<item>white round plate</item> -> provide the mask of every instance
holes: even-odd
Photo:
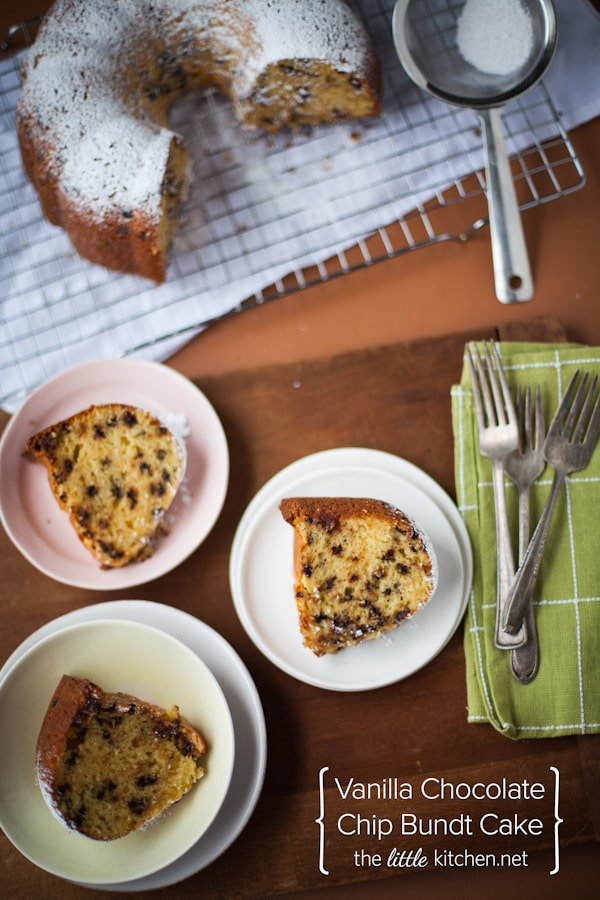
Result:
[[[96,888],[124,892],[134,892],[157,889],[178,883],[206,867],[225,851],[243,830],[255,807],[263,784],[266,762],[266,728],[261,703],[251,676],[235,651],[216,631],[189,614],[165,605],[141,600],[118,600],[92,605],[57,618],[30,635],[11,655],[0,671],[0,687],[23,655],[45,637],[80,622],[102,622],[108,619],[139,622],[162,630],[190,648],[209,668],[221,687],[232,718],[235,744],[235,762],[228,791],[217,815],[203,836],[175,862],[148,876],[120,883],[94,884]]]
[[[159,629],[131,621],[108,620],[73,624],[42,638],[23,654],[0,684],[0,732],[3,736],[3,762],[0,772],[0,826],[19,851],[42,869],[69,880],[93,883],[105,882],[108,872],[112,883],[145,877],[174,862],[200,839],[216,816],[229,789],[234,760],[234,731],[225,696],[207,665],[187,646]],[[176,702],[184,718],[193,723],[204,736],[208,746],[204,777],[177,803],[151,825],[114,841],[94,841],[67,828],[46,804],[35,776],[36,741],[50,700],[63,674],[87,678],[107,691],[122,691],[167,709]]]
[[[230,561],[230,586],[237,613],[250,638],[267,658],[294,678],[322,688],[340,691],[358,691],[378,688],[409,676],[434,658],[451,638],[463,617],[471,584],[472,570],[471,548],[464,524],[452,500],[432,478],[413,464],[391,454],[366,448],[341,448],[319,452],[290,464],[263,486],[246,509],[234,537]],[[412,517],[430,539],[438,565],[438,585],[432,598],[423,608],[386,635],[334,654],[317,657],[302,644],[293,589],[293,529],[285,522],[278,508],[282,498],[294,496],[357,496],[386,500]]]
[[[226,438],[220,421],[208,400],[191,381],[168,367],[154,362],[126,359],[90,361],[65,371],[36,389],[9,422],[0,440],[0,517],[9,536],[25,557],[42,572],[60,582],[93,590],[117,590],[154,580],[177,566],[199,546],[211,530],[222,508],[229,480],[229,459]],[[27,439],[38,431],[92,405],[110,402],[123,402],[143,408],[163,419],[184,416],[190,433],[185,440],[187,460],[185,478],[166,520],[170,533],[158,540],[154,554],[149,559],[117,569],[103,570],[79,540],[64,511],[60,509],[51,491],[45,467],[25,459],[22,454]]]

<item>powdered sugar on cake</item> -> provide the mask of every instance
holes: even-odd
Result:
[[[124,71],[123,60],[131,59],[134,67],[136,50],[158,28],[163,38],[164,53],[169,54],[169,41],[193,54],[200,35],[208,35],[213,48],[235,62],[232,68],[232,92],[244,97],[256,89],[256,79],[265,66],[278,61],[310,58],[327,59],[341,72],[351,72],[364,63],[368,43],[351,13],[340,4],[309,0],[231,0],[227,2],[174,0],[150,4],[142,0],[119,0],[117,18],[114,0],[100,0],[79,4],[58,0],[23,68],[24,82],[18,109],[30,119],[29,128],[40,130],[51,170],[61,173],[61,188],[70,203],[82,205],[100,219],[110,210],[142,209],[150,218],[158,219],[161,204],[160,187],[173,134],[151,120],[141,101],[130,98],[125,80],[115,91],[115,74]],[[130,104],[136,103],[136,120],[132,118]]]

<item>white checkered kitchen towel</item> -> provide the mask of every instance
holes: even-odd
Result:
[[[192,94],[182,99],[173,112],[172,125],[186,137],[193,159],[194,183],[175,245],[168,283],[158,287],[133,277],[114,274],[78,258],[64,233],[43,220],[36,194],[23,175],[14,124],[18,87],[18,58],[0,59],[0,404],[10,412],[18,408],[26,393],[55,373],[86,359],[130,354],[164,360],[205,323],[239,308],[241,303],[292,273],[343,253],[369,235],[406,216],[411,210],[483,166],[481,139],[473,112],[443,105],[414,87],[397,61],[391,34],[392,0],[357,0],[356,6],[369,28],[383,63],[385,80],[383,116],[377,122],[326,127],[313,132],[247,138],[234,121],[229,104],[217,94]],[[507,108],[505,116],[508,150],[515,152],[557,134],[558,120],[568,130],[600,113],[600,17],[586,0],[556,0],[560,29],[558,50],[544,84]]]

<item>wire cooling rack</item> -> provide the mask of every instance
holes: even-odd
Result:
[[[138,279],[109,272],[78,259],[63,232],[43,222],[36,195],[24,179],[14,133],[20,54],[14,49],[32,43],[36,22],[17,25],[0,51],[0,366],[15,376],[1,389],[0,403],[9,404],[56,371],[89,356],[135,354],[163,358],[209,322],[416,249],[451,240],[465,241],[488,221],[478,121],[474,113],[445,105],[414,88],[401,68],[392,44],[391,15],[395,0],[360,0],[356,5],[376,45],[384,70],[384,109],[376,122],[257,137],[245,135],[234,122],[228,101],[216,92],[204,92],[184,98],[172,109],[172,126],[183,134],[193,159],[194,184],[174,246],[169,285],[150,289]],[[521,210],[557,199],[580,188],[585,181],[581,165],[543,83],[506,108],[504,126]],[[305,165],[305,154],[316,154],[317,169]],[[235,284],[238,292],[223,303],[220,297]],[[110,350],[98,350],[102,337],[110,340]],[[155,315],[156,298],[160,299],[160,318]],[[70,333],[68,346],[62,335]]]

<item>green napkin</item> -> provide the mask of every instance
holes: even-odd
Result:
[[[490,461],[480,455],[468,368],[465,361],[460,384],[452,387],[452,412],[455,443],[455,475],[458,504],[470,536],[474,559],[473,586],[466,616],[464,637],[469,722],[489,722],[500,732],[514,739],[600,732],[600,443],[597,447],[587,468],[570,476],[556,506],[534,596],[534,608],[539,637],[540,661],[537,677],[528,685],[519,684],[510,671],[510,651],[496,649],[493,640],[495,616],[496,576],[495,514]],[[528,384],[541,387],[547,427],[572,374],[578,369],[600,374],[600,348],[569,344],[543,344],[503,343],[498,345],[511,389]],[[535,527],[549,491],[553,472],[549,465],[531,491],[531,529]],[[507,478],[506,491],[515,562],[517,558],[518,510],[517,488]]]

